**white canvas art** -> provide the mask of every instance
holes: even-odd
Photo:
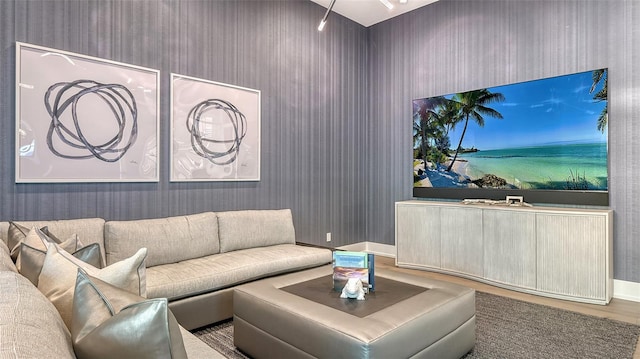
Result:
[[[260,181],[260,91],[176,74],[171,74],[171,181]]]
[[[155,70],[24,43],[16,43],[16,182],[158,182],[158,140],[159,72]]]

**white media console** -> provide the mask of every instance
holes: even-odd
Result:
[[[514,290],[556,298],[596,304],[607,304],[612,296],[612,238],[613,210],[566,208],[508,206],[414,200],[397,202],[395,208],[396,266],[427,270],[460,276]]]

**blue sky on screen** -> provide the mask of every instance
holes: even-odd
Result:
[[[601,83],[593,93],[588,93],[592,83],[592,71],[514,84],[488,88],[489,91],[502,93],[506,99],[502,102],[488,105],[502,114],[504,119],[485,117],[485,126],[481,129],[471,118],[463,143],[464,149],[473,147],[483,150],[557,144],[607,142],[607,131],[603,134],[597,128],[597,120],[606,102],[594,102],[593,95],[603,87]],[[451,147],[455,149],[465,122],[461,122],[450,134]]]

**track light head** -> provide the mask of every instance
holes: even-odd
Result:
[[[334,5],[336,0],[331,0],[331,2],[327,10],[318,27],[318,31],[322,31],[326,25],[327,19]]]

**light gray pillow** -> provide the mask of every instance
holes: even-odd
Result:
[[[31,229],[29,227],[19,224],[15,222],[9,222],[9,227],[8,231],[7,244],[12,258],[15,263],[19,252],[19,247],[20,243],[24,241]],[[46,227],[42,227],[41,230],[47,230]]]
[[[7,246],[11,252],[15,246],[16,247],[19,242],[26,237],[30,229],[30,228],[19,224],[15,222],[9,222],[8,234],[7,239]]]
[[[25,238],[18,244],[19,250],[16,263],[16,267],[21,274],[29,279],[33,284],[37,286],[40,273],[43,265],[47,250],[48,245],[54,243],[52,239],[43,233],[40,229],[32,228]],[[96,243],[82,247],[82,243],[77,238],[77,236],[73,236],[66,241],[59,244],[60,248],[70,253],[75,257],[97,268],[101,268],[102,264],[102,260],[99,245]]]
[[[57,220],[18,221],[13,222],[27,228],[27,234],[29,229],[35,226],[37,228],[45,227],[56,236],[60,238],[68,238],[72,235],[77,235],[83,244],[87,245],[91,243],[98,243],[100,246],[102,258],[105,259],[104,244],[104,226],[105,220],[100,218],[81,218],[79,219]],[[9,232],[10,223],[6,223],[5,231]],[[106,265],[103,261],[102,266]],[[7,236],[6,240],[9,241]]]
[[[186,352],[178,323],[169,308],[166,297],[146,300],[91,276],[79,268],[76,279],[71,331],[75,353],[78,359],[115,358],[157,359],[170,358],[187,358]]]
[[[67,326],[71,327],[71,313],[77,270],[81,268],[91,275],[130,292],[140,296],[146,296],[146,283],[145,260],[147,253],[146,248],[142,248],[131,257],[101,269],[96,268],[75,258],[68,253],[58,249],[57,245],[53,244],[48,248],[45,259],[38,281],[38,288],[55,306]]]
[[[42,227],[38,229],[34,227],[28,228],[14,222],[10,222],[9,231],[8,243],[12,243],[9,246],[11,256],[15,263],[16,262],[20,252],[20,245],[28,238],[30,233],[36,230],[39,237],[43,239],[44,241],[53,243],[60,244],[63,249],[71,253],[72,253],[83,246],[76,234],[69,236],[69,238],[63,241],[51,233],[46,226]],[[29,244],[34,247],[33,237]]]
[[[20,249],[20,253],[16,265],[20,273],[32,282],[36,287],[38,284],[38,279],[42,269],[46,255],[46,251],[32,247],[22,242]],[[70,254],[74,257],[88,264],[97,268],[101,268],[102,262],[99,244],[93,243],[78,250]]]

